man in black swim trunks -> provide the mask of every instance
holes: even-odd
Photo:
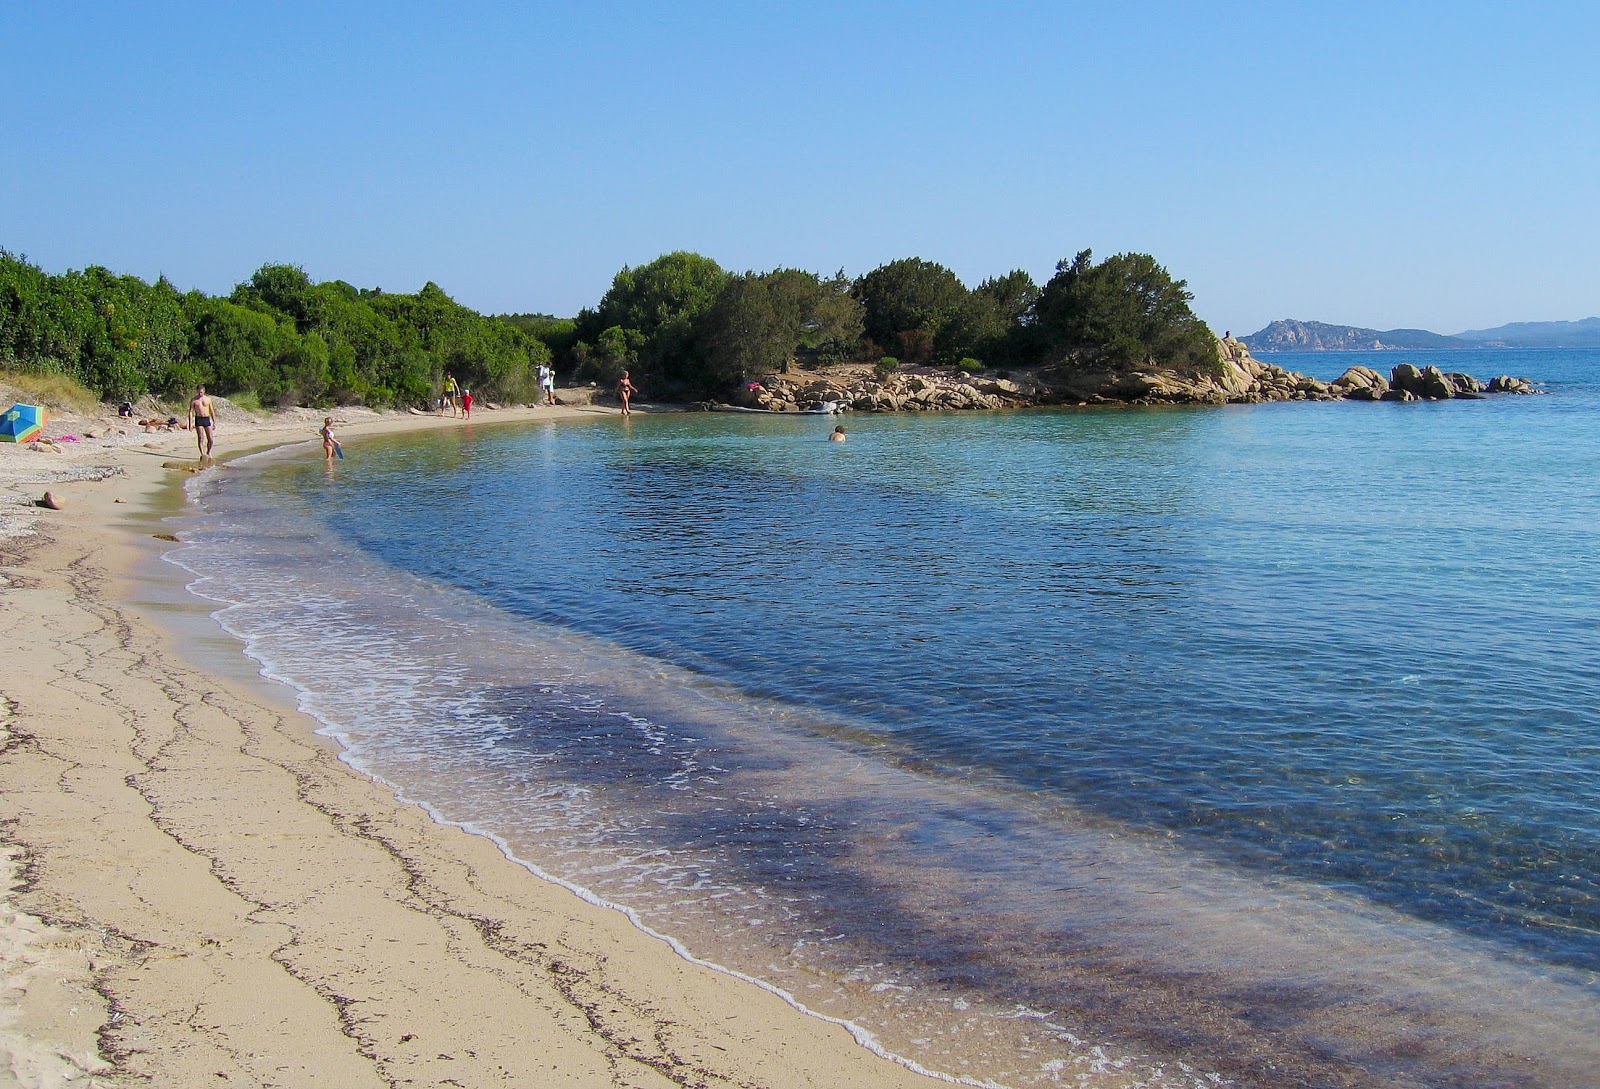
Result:
[[[213,432],[214,410],[212,401],[206,393],[205,386],[197,386],[196,396],[191,400],[189,408],[190,424],[196,435],[197,446],[202,460],[211,458],[214,441]]]

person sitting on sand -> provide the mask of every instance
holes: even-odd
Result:
[[[333,417],[326,417],[320,432],[323,442],[326,460],[330,462],[336,457],[343,458],[342,446],[334,436],[332,431],[333,423]]]
[[[847,437],[843,425],[837,425],[834,430],[829,436],[829,441],[847,441]]]
[[[626,416],[631,415],[630,401],[632,397],[638,393],[638,389],[631,381],[629,372],[625,370],[618,381],[616,391],[622,406],[622,414]]]
[[[209,459],[212,454],[214,443],[213,429],[214,425],[214,408],[212,400],[207,394],[204,385],[196,386],[197,391],[189,406],[189,422],[195,432],[199,454],[202,459]]]

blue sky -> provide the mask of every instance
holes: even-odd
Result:
[[[93,265],[221,294],[269,260],[300,264],[312,277],[411,292],[430,279],[475,310],[569,313],[598,301],[617,270],[680,248],[704,253],[734,271],[788,266],[855,275],[913,255],[948,265],[969,284],[1022,267],[1041,282],[1077,250],[1149,252],[1191,287],[1197,312],[1217,329],[1245,333],[1279,317],[1442,331],[1600,315],[1600,5],[1571,3],[810,3],[806,4],[0,3],[0,246],[53,272]]]

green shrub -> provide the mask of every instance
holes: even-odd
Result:
[[[976,374],[982,372],[985,368],[983,364],[978,360],[970,357],[966,357],[959,360],[956,365],[956,369],[967,374]]]
[[[875,374],[880,379],[886,378],[897,370],[900,364],[900,360],[892,356],[883,356],[876,365]]]

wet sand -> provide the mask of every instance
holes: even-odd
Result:
[[[74,444],[64,455],[0,448],[0,520],[31,533],[0,540],[0,618],[9,633],[0,683],[0,836],[13,870],[0,909],[0,1085],[325,1086],[914,1086],[934,1081],[872,1052],[843,1027],[805,1014],[769,990],[688,961],[619,912],[595,905],[509,861],[492,841],[441,825],[342,763],[311,720],[253,676],[242,654],[232,676],[214,652],[189,653],[139,580],[164,548],[158,516],[194,457],[193,436],[183,433]],[[313,424],[299,417],[242,424],[222,417],[217,440],[223,459],[246,448],[309,440],[306,457],[321,457]],[[361,416],[338,436],[463,424],[427,416]],[[610,412],[576,407],[485,413],[479,424]],[[65,501],[61,512],[20,505],[48,488]]]

